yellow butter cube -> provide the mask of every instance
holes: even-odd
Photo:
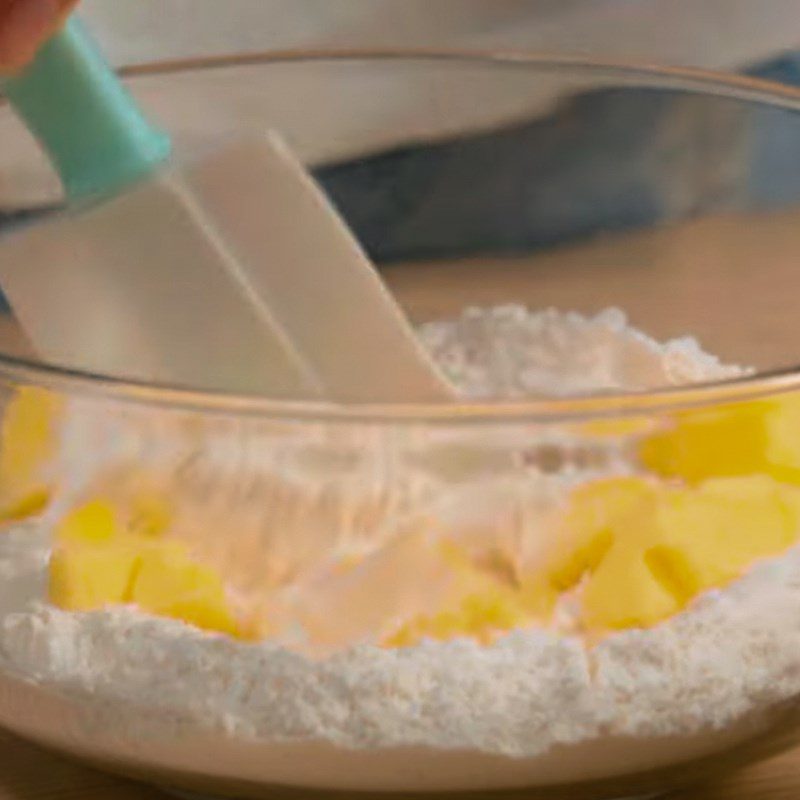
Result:
[[[697,490],[676,490],[665,495],[658,507],[656,522],[658,544],[680,552],[686,580],[701,590],[723,585],[740,576],[759,559],[779,555],[798,540],[798,518],[796,510],[792,508],[792,498],[798,494],[794,487],[784,487],[765,475],[739,478],[719,479],[700,486]]]
[[[31,489],[21,494],[15,499],[7,501],[0,509],[0,524],[19,522],[42,513],[47,507],[50,501],[51,494],[50,490],[44,487]]]
[[[572,492],[567,510],[554,534],[554,539],[548,553],[545,567],[548,578],[554,589],[562,592],[570,590],[588,573],[594,572],[616,541],[614,539],[635,526],[620,526],[620,520],[637,512],[644,518],[652,512],[657,494],[657,487],[652,483],[639,477],[622,477],[593,481],[579,487]]]
[[[800,530],[800,489],[783,485],[768,476],[754,476],[714,479],[694,488],[658,488],[647,503],[625,505],[619,499],[632,489],[631,484],[615,486],[615,481],[597,482],[588,495],[594,503],[600,503],[603,493],[609,493],[609,502],[603,506],[611,514],[585,513],[585,493],[576,492],[577,507],[566,518],[582,521],[585,526],[573,541],[575,552],[561,560],[574,570],[567,573],[572,581],[582,566],[581,619],[589,629],[612,629],[649,626],[672,616],[703,591],[725,585],[742,575],[760,559],[777,556],[797,541]],[[595,542],[590,558],[586,556],[586,542]],[[603,535],[603,547],[595,543]],[[553,581],[565,573],[555,572]]]
[[[669,594],[675,602],[675,610],[680,610],[704,589],[702,579],[687,552],[677,546],[666,544],[657,544],[646,549],[643,555],[644,564],[659,587]],[[658,621],[663,615],[655,614],[650,617],[651,622]]]
[[[103,499],[96,499],[87,502],[69,511],[57,526],[56,531],[56,541],[65,546],[91,546],[109,543],[124,532],[117,510],[111,502]]]
[[[673,597],[656,581],[643,560],[643,550],[651,536],[649,531],[662,487],[648,480],[637,477],[620,477],[594,481],[578,487],[571,495],[569,506],[558,529],[545,568],[552,587],[563,592],[580,587],[580,618],[584,627],[590,629],[613,629],[646,626],[674,613],[678,607]]]
[[[661,475],[679,477],[694,484],[715,477],[765,474],[783,482],[800,484],[800,395],[787,394],[772,399],[737,403],[711,409],[694,409],[677,414],[665,429],[644,439],[640,446],[640,458],[646,467]]]
[[[49,499],[50,489],[42,475],[48,461],[55,453],[58,427],[62,413],[63,401],[51,392],[39,388],[25,387],[18,390],[5,409],[0,430],[0,517],[5,521],[12,521],[41,511]]]
[[[581,619],[585,628],[592,630],[619,629],[637,627],[647,627],[671,616],[681,609],[676,599],[654,576],[644,560],[642,550],[634,547],[619,546],[612,549],[588,579],[581,596]]]
[[[48,598],[51,603],[65,610],[86,611],[101,609],[108,605],[126,603],[130,601],[132,579],[139,555],[134,548],[123,546],[82,547],[56,550],[51,557],[49,568]]]
[[[406,647],[415,645],[425,638],[444,640],[460,637],[473,638],[484,644],[490,643],[497,635],[531,622],[529,618],[511,591],[496,588],[464,597],[461,602],[452,608],[428,615],[420,615],[405,623],[383,641],[386,647]]]
[[[186,551],[174,544],[165,547],[151,546],[141,554],[131,593],[131,600],[144,611],[181,620],[202,629],[237,635],[237,625],[229,607],[222,579],[212,568],[193,562]]]
[[[800,397],[796,394],[787,394],[773,400],[770,412],[764,416],[765,434],[767,442],[766,460],[769,474],[781,481],[800,484]]]

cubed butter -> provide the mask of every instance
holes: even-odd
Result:
[[[691,409],[676,415],[664,429],[643,439],[639,449],[643,465],[659,475],[681,478],[691,483],[699,483],[710,478],[764,474],[783,482],[800,484],[800,396],[793,393],[770,399],[736,403],[711,409]]]
[[[657,494],[657,485],[639,477],[621,477],[594,481],[581,485],[571,493],[565,514],[553,534],[553,540],[546,558],[545,569],[549,581],[555,590],[562,592],[572,589],[586,574],[594,572],[614,544],[616,538],[625,530],[631,530],[633,526],[620,526],[619,522],[627,516],[634,515],[644,518],[653,511]]]
[[[151,546],[141,553],[131,593],[131,601],[147,612],[178,619],[202,629],[236,635],[238,631],[234,617],[229,607],[222,579],[216,571],[209,567],[192,561],[188,553],[174,543],[163,547]]]
[[[551,582],[562,590],[578,587],[582,622],[587,629],[613,629],[650,626],[675,614],[701,592],[725,585],[742,575],[760,559],[778,556],[797,541],[800,530],[800,490],[765,476],[720,478],[689,488],[648,485],[643,495],[631,478],[600,481],[575,491],[566,522],[575,525],[573,538],[563,534],[548,572]]]
[[[650,626],[674,614],[681,609],[676,600],[653,575],[644,559],[642,550],[630,544],[618,544],[609,551],[607,555],[588,578],[581,596],[581,620],[584,627],[590,630],[609,630]]]
[[[51,557],[49,569],[48,599],[54,605],[65,610],[78,611],[88,611],[100,609],[112,604],[123,604],[130,601],[132,580],[139,556],[135,549],[124,544],[119,546],[79,547],[57,549]]]
[[[656,521],[657,544],[679,552],[688,584],[695,585],[701,590],[724,585],[740,576],[757,560],[779,555],[798,540],[799,519],[792,502],[797,500],[798,491],[795,487],[783,486],[765,475],[712,480],[694,490],[675,490],[665,493],[658,507]]]
[[[43,475],[47,463],[55,453],[58,426],[61,416],[63,401],[53,393],[36,387],[23,387],[17,391],[6,407],[0,429],[0,521],[13,521],[41,512],[48,502],[51,489]]]
[[[71,610],[91,610],[114,604],[133,603],[149,613],[175,618],[203,629],[235,634],[238,628],[229,608],[222,579],[212,568],[194,562],[184,544],[160,538],[169,524],[169,507],[165,499],[156,494],[140,494],[122,510],[119,504],[102,497],[90,500],[68,512],[56,528],[57,548],[51,559],[49,577],[49,598],[54,605]]]
[[[62,546],[93,546],[109,543],[116,538],[122,535],[124,531],[116,508],[110,501],[103,499],[94,499],[74,508],[68,512],[56,527],[56,539]]]
[[[0,524],[19,522],[41,514],[47,507],[50,501],[51,495],[50,489],[44,486],[32,488],[19,494],[15,499],[7,499],[6,503],[0,507]]]
[[[458,637],[469,637],[488,645],[498,634],[522,626],[531,621],[512,592],[498,587],[464,597],[455,607],[428,615],[419,615],[403,624],[382,643],[388,647],[406,647],[415,645],[425,638],[447,640]]]

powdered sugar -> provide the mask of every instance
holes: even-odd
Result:
[[[47,531],[21,530],[0,542],[0,666],[7,678],[55,691],[69,701],[85,750],[109,748],[105,732],[114,727],[114,758],[141,760],[154,740],[163,765],[194,756],[199,771],[259,780],[347,788],[414,789],[480,787],[453,777],[452,754],[460,752],[465,776],[473,759],[496,757],[482,773],[486,787],[587,779],[678,761],[749,737],[765,721],[761,715],[800,694],[800,548],[758,566],[730,588],[700,597],[686,611],[652,629],[619,632],[591,648],[580,638],[546,630],[515,631],[486,647],[465,639],[391,650],[365,643],[316,659],[271,643],[245,644],[202,633],[178,622],[148,617],[128,607],[81,614],[57,610],[41,602],[49,546]],[[606,312],[593,319],[551,311],[530,315],[517,307],[468,312],[457,321],[424,325],[421,336],[465,395],[474,397],[631,388],[740,374],[703,353],[692,340],[679,340],[662,346],[626,326],[619,312]],[[581,477],[573,470],[563,476],[529,473],[527,480],[540,481],[549,497]],[[413,775],[397,768],[396,748],[417,748],[419,769]],[[298,747],[298,767],[279,767],[269,756],[283,746]],[[338,749],[337,762],[327,767],[313,755],[321,744]],[[206,737],[207,749],[184,750],[195,736]],[[13,726],[13,716],[0,704],[0,719]],[[349,760],[355,756],[364,774],[354,775]]]

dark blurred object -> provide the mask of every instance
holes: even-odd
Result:
[[[594,234],[686,219],[697,209],[706,214],[731,210],[759,209],[800,202],[800,119],[780,110],[744,106],[722,98],[715,102],[667,91],[629,90],[594,91],[566,101],[553,116],[496,132],[423,147],[399,149],[356,162],[333,165],[317,171],[317,176],[377,263],[482,253],[496,254],[525,252]],[[751,71],[755,75],[800,86],[800,54],[787,56]]]
[[[468,254],[525,252],[606,232],[687,219],[696,208],[705,214],[729,210],[759,209],[800,202],[800,118],[785,111],[647,89],[593,91],[565,100],[552,115],[513,127],[424,146],[396,149],[361,160],[325,166],[315,173],[376,262],[381,263],[418,258],[448,258]],[[800,53],[785,55],[750,71],[752,75],[800,86]],[[49,210],[20,212],[0,210],[0,231],[22,224]]]

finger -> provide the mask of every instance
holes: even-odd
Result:
[[[54,33],[61,28],[80,0],[58,0],[59,11],[52,30],[51,33]]]
[[[77,0],[0,0],[0,70],[6,72],[18,70],[32,60],[41,44],[53,34],[64,21]]]

